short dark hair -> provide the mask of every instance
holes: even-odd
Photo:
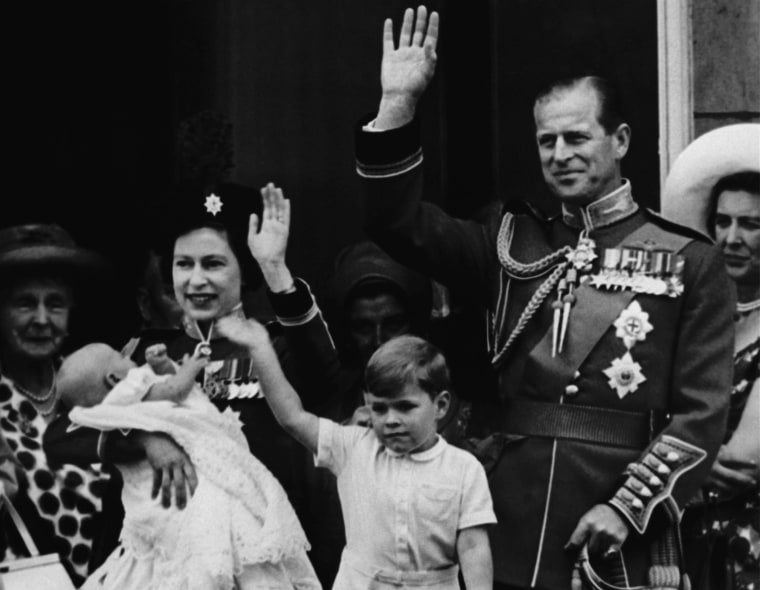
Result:
[[[711,237],[715,238],[715,220],[717,209],[718,199],[723,192],[730,191],[743,191],[753,194],[760,195],[760,172],[748,170],[735,173],[721,177],[712,188],[710,195],[710,205],[707,225],[707,229]]]
[[[596,118],[608,134],[613,133],[625,120],[622,104],[622,95],[618,87],[610,78],[594,74],[589,75],[580,75],[557,79],[546,85],[536,94],[534,104],[538,103],[558,91],[568,90],[584,83],[589,84],[596,92],[599,102],[599,111]]]
[[[392,339],[382,345],[371,357],[365,370],[365,390],[376,397],[389,398],[395,397],[408,385],[412,384],[417,386],[433,398],[443,391],[450,389],[450,374],[444,355],[436,346],[417,336],[404,335]]]

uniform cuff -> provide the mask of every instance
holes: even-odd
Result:
[[[679,508],[672,494],[673,488],[682,475],[696,466],[707,456],[706,451],[669,435],[662,435],[652,446],[639,462],[629,464],[626,470],[627,479],[608,503],[627,519],[640,534],[644,534],[654,509],[662,503],[675,521],[679,520]]]
[[[307,283],[298,278],[294,278],[295,291],[287,293],[275,293],[268,290],[268,296],[271,304],[279,323],[285,326],[297,326],[305,324],[318,315],[319,311],[314,298]]]
[[[355,133],[356,159],[357,171],[360,176],[371,178],[381,178],[399,175],[419,165],[423,159],[420,137],[420,125],[417,117],[402,127],[378,132],[365,130],[364,127],[375,118],[373,114],[362,119],[357,126]]]

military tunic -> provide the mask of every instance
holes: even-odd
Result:
[[[632,531],[622,549],[624,585],[646,583],[653,541],[668,523],[678,522],[682,508],[708,474],[723,436],[731,378],[733,294],[719,254],[704,237],[642,210],[633,202],[629,183],[586,208],[563,206],[563,215],[550,220],[531,213],[506,214],[485,224],[451,218],[433,205],[421,202],[423,179],[417,121],[398,129],[381,133],[357,132],[357,169],[364,182],[368,232],[391,256],[445,284],[467,284],[487,309],[492,328],[490,339],[499,381],[501,415],[494,417],[500,445],[489,475],[498,523],[491,533],[495,580],[517,586],[567,590],[576,556],[563,550],[580,518],[597,503],[608,503],[624,517]],[[671,293],[652,294],[590,280],[600,274],[605,250],[621,251],[626,248],[664,253],[669,263],[677,263]],[[587,278],[577,281],[569,312],[557,291],[558,277],[566,277],[567,254],[576,252],[581,234],[592,240],[595,258],[577,272]],[[568,316],[562,352],[556,350],[555,315]]]

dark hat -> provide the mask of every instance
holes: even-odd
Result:
[[[226,232],[230,245],[238,260],[247,289],[255,289],[260,285],[262,278],[260,270],[248,249],[247,242],[250,214],[255,213],[261,218],[263,206],[260,190],[233,183],[224,183],[209,191],[205,191],[193,186],[179,186],[159,204],[160,214],[153,216],[156,224],[153,230],[154,236],[152,240],[155,250],[163,256],[165,262],[170,263],[176,239],[196,229],[209,228]]]
[[[70,235],[60,225],[50,224],[27,224],[0,229],[0,267],[18,269],[40,266],[49,266],[66,270],[85,270],[94,269],[104,266],[104,261],[101,256],[91,251],[78,247]]]
[[[332,287],[339,304],[343,307],[361,290],[371,285],[391,285],[404,297],[413,314],[425,317],[429,316],[432,303],[432,288],[430,279],[396,262],[374,242],[363,241],[344,248],[336,258],[334,275],[332,279]]]

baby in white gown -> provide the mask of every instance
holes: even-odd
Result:
[[[153,471],[146,460],[117,465],[125,480],[121,498],[126,512],[119,545],[101,567],[91,574],[82,589],[139,589],[144,590],[205,589],[321,589],[306,554],[309,544],[283,489],[268,469],[250,453],[237,416],[231,409],[221,413],[199,389],[194,378],[209,362],[202,352],[186,358],[180,367],[167,358],[164,345],[155,345],[146,351],[147,364],[140,367],[107,345],[98,343],[86,346],[67,357],[60,370],[58,382],[62,399],[72,409],[69,416],[73,424],[104,430],[127,429],[166,433],[185,449],[197,472],[198,486],[184,509],[162,507],[160,498],[152,499]]]

